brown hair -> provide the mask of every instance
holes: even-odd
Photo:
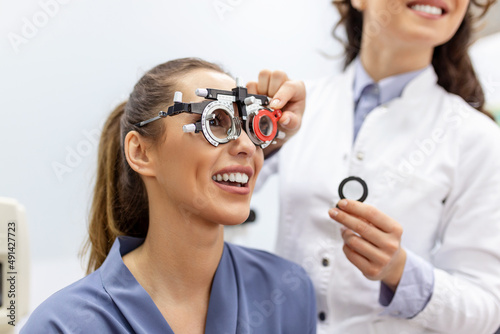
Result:
[[[484,110],[484,104],[485,102],[484,93],[474,70],[468,53],[468,49],[471,44],[473,25],[476,20],[484,16],[489,8],[497,0],[488,0],[484,3],[481,3],[477,0],[472,0],[468,10],[462,22],[454,36],[446,43],[435,48],[433,55],[432,64],[438,77],[438,82],[444,89],[461,97],[475,108],[492,118],[490,114]],[[363,19],[362,13],[355,9],[352,5],[350,0],[335,0],[331,3],[335,5],[340,15],[340,19],[335,26],[333,32],[334,37],[344,44],[344,69],[358,56],[361,46]],[[335,32],[341,25],[345,25],[347,41],[344,42]],[[481,9],[481,13],[475,18],[472,13],[472,4]]]
[[[124,138],[128,132],[134,130],[144,137],[151,138],[153,143],[163,135],[164,129],[161,122],[156,122],[144,127],[138,127],[133,125],[156,116],[159,111],[171,105],[175,91],[179,84],[179,78],[195,70],[205,69],[225,73],[219,66],[196,58],[183,58],[170,61],[159,65],[150,70],[138,81],[129,97],[128,101],[121,103],[109,116],[104,126],[99,144],[97,174],[89,219],[88,236],[83,249],[83,255],[90,250],[87,269],[88,274],[101,266],[117,236],[123,235],[139,237],[145,237],[148,231],[149,219],[148,199],[145,187],[139,175],[131,169],[126,161],[123,148]]]

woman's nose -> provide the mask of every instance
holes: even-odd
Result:
[[[245,131],[241,131],[241,132],[238,138],[230,142],[231,147],[230,149],[230,153],[234,155],[243,155],[251,157],[255,153],[257,148],[248,135]]]

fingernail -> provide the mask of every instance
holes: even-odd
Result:
[[[281,101],[278,99],[273,99],[271,102],[270,106],[271,108],[275,108],[279,105]]]
[[[344,208],[346,207],[348,203],[347,200],[343,199],[339,201],[338,204],[339,207]]]
[[[336,209],[331,209],[330,212],[331,216],[336,217],[338,214],[338,210]]]
[[[289,124],[291,120],[290,117],[282,118],[285,119],[280,122],[281,124],[281,125],[285,126]]]

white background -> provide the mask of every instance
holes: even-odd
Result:
[[[0,196],[15,198],[26,207],[29,228],[32,268],[30,305],[32,309],[55,291],[83,276],[78,254],[86,234],[86,226],[95,172],[98,136],[103,122],[111,110],[128,96],[133,86],[143,73],[158,64],[177,57],[196,56],[221,64],[234,75],[240,76],[244,81],[256,80],[259,70],[266,68],[285,70],[291,78],[312,79],[341,70],[339,58],[326,57],[340,54],[340,45],[330,36],[337,15],[329,0],[290,1],[280,0],[195,0],[168,1],[150,0],[143,1],[121,0],[95,1],[71,0],[0,0]],[[254,224],[234,228],[226,234],[236,242],[271,251],[276,233],[277,205],[276,179],[272,179],[254,198],[252,206],[257,209],[258,219]],[[500,105],[500,75],[497,64],[500,43],[491,39],[474,55],[488,81],[487,96],[493,104]]]

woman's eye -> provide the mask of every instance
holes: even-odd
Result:
[[[210,126],[221,126],[221,122],[220,118],[216,116],[214,119],[210,120]]]

